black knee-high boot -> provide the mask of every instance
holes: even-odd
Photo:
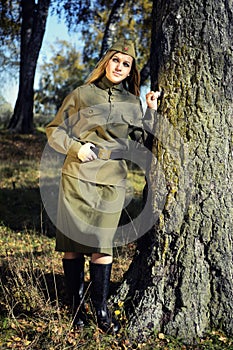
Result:
[[[70,259],[63,259],[63,267],[66,283],[67,289],[71,300],[73,316],[74,317],[73,324],[78,327],[83,327],[88,321],[83,301],[84,293],[84,264],[85,260],[83,256],[82,258]]]
[[[119,329],[119,324],[112,316],[110,312],[107,307],[107,301],[109,290],[110,279],[112,264],[96,264],[91,262],[90,265],[91,292],[91,300],[95,309],[96,314],[97,318],[98,327],[103,331],[107,333],[117,333]]]

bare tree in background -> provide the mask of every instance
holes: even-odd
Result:
[[[125,2],[125,0],[117,0],[113,5],[111,12],[109,16],[104,35],[102,42],[101,52],[100,53],[100,57],[102,57],[104,53],[113,43],[116,31],[117,31],[118,23],[122,14],[122,10],[124,6]]]
[[[8,128],[13,132],[24,133],[29,133],[33,131],[33,108],[34,98],[33,100],[34,93],[33,88],[34,84],[35,72],[38,58],[43,39],[48,15],[48,11],[50,4],[50,0],[40,0],[36,3],[35,0],[21,0],[22,15],[21,36],[21,51],[20,66],[19,89],[13,115],[10,120]]]

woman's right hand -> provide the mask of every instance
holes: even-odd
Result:
[[[152,109],[157,110],[157,101],[162,95],[162,91],[158,91],[154,92],[155,91],[151,91],[146,94],[146,102],[148,107]]]
[[[82,145],[78,153],[78,158],[83,162],[88,162],[97,159],[97,157],[95,153],[90,149],[95,147],[95,145],[89,142],[83,145]]]

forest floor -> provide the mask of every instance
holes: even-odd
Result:
[[[119,305],[115,311],[116,315],[122,325],[120,332],[115,336],[103,334],[96,326],[95,318],[90,309],[87,297],[87,311],[90,317],[90,326],[80,331],[72,329],[72,320],[66,296],[60,253],[55,252],[54,228],[45,216],[39,190],[40,164],[41,158],[46,142],[45,134],[38,131],[31,135],[10,135],[0,130],[0,254],[1,258],[0,269],[0,349],[7,349],[54,350],[83,349],[94,350],[127,349],[198,350],[203,349],[228,350],[233,349],[233,339],[229,339],[220,331],[212,331],[203,339],[198,339],[197,344],[191,346],[183,344],[182,340],[154,331],[145,343],[139,343],[131,341],[127,328],[127,321],[123,306]],[[113,292],[122,280],[132,260],[136,245],[132,243],[126,247],[116,248],[113,267],[111,285],[111,292]],[[140,176],[134,173],[135,192],[140,191]],[[85,266],[85,278],[87,289],[89,285],[88,259]]]

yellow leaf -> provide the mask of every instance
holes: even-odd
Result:
[[[118,305],[121,309],[123,307],[124,303],[123,301],[118,301]]]
[[[219,340],[225,343],[227,342],[227,338],[223,336],[221,336],[220,335]]]
[[[159,339],[164,340],[165,339],[165,335],[163,333],[159,333],[158,336]]]
[[[24,342],[25,347],[26,346],[28,346],[31,342],[32,341],[26,340]]]
[[[16,324],[12,322],[11,324],[11,328],[14,329],[18,328],[17,327]]]
[[[16,336],[13,336],[12,339],[17,342],[20,342],[21,340],[21,338]]]

